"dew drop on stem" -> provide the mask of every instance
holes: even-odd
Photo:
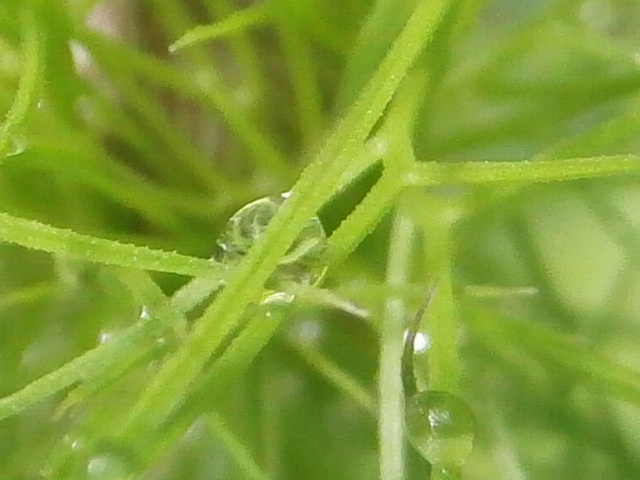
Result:
[[[215,255],[217,260],[231,266],[238,265],[254,244],[262,237],[271,221],[291,193],[287,192],[281,195],[265,197],[254,201],[244,206],[232,215],[216,242],[217,248]],[[274,273],[267,283],[267,288],[275,290],[283,290],[283,286],[289,283],[312,284],[320,277],[326,262],[327,238],[319,218],[314,217],[309,220],[293,243],[281,259]]]
[[[459,480],[461,476],[461,468],[472,451],[475,432],[475,421],[473,413],[465,402],[452,393],[434,390],[419,390],[414,369],[414,358],[416,354],[428,354],[430,346],[430,338],[418,330],[422,318],[427,312],[436,290],[432,288],[405,335],[405,344],[402,362],[402,376],[405,393],[405,413],[406,433],[410,443],[432,466],[431,480]],[[428,385],[428,371],[425,379]]]
[[[446,470],[452,473],[458,471],[471,453],[474,437],[474,418],[473,414],[467,405],[455,395],[446,392],[434,391],[424,391],[415,394],[407,399],[405,413],[407,433],[410,442],[419,453],[437,469]],[[455,475],[441,478],[457,478]]]
[[[132,475],[128,464],[125,459],[114,453],[110,452],[101,452],[94,456],[88,460],[86,470],[87,476],[87,480],[126,480]]]

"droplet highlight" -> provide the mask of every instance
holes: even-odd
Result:
[[[454,395],[446,392],[434,391],[419,392],[406,400],[406,422],[407,434],[410,442],[419,453],[436,468],[447,470],[454,472],[460,469],[472,451],[475,427],[475,423],[473,413],[463,401]]]
[[[9,142],[6,153],[7,157],[15,156],[19,155],[23,153],[27,150],[28,144],[27,140],[21,136],[13,136],[9,138]]]
[[[125,480],[130,477],[131,472],[126,461],[115,454],[111,453],[104,453],[95,456],[88,461],[86,470],[87,476],[87,480]]]
[[[216,242],[217,246],[216,259],[225,264],[236,265],[241,261],[251,248],[261,237],[285,200],[291,196],[288,192],[282,195],[265,197],[249,203],[232,215]],[[267,287],[279,290],[282,284],[291,283],[312,284],[319,278],[324,268],[326,259],[327,241],[326,234],[318,217],[313,217],[305,226],[280,262],[272,277],[267,283]]]
[[[461,468],[471,453],[475,434],[475,421],[473,413],[463,400],[448,392],[420,389],[416,377],[415,358],[421,356],[428,360],[431,343],[430,337],[425,333],[419,332],[419,326],[422,318],[427,312],[436,289],[432,288],[407,330],[404,339],[404,350],[402,358],[402,378],[405,395],[405,414],[406,434],[411,444],[432,465],[431,480],[461,480]],[[422,384],[429,385],[428,361]]]

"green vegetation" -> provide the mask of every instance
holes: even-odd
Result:
[[[94,1],[3,0],[0,6],[0,173],[0,475],[2,479],[373,479],[640,479],[639,419],[640,383],[638,277],[640,126],[639,8],[633,0],[491,0],[200,0]],[[415,394],[407,405],[410,440],[434,467],[406,442],[402,335],[430,291],[435,292],[414,333]],[[446,408],[463,423],[435,425],[427,412],[447,416]]]

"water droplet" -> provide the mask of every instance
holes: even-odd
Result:
[[[101,331],[99,337],[99,342],[100,344],[104,344],[108,343],[114,339],[117,335],[117,332],[105,330],[106,331]]]
[[[432,467],[431,479],[436,480],[459,480],[461,477],[460,469],[443,468],[437,467]]]
[[[428,310],[436,291],[435,286],[428,294],[405,334],[402,362],[402,379],[406,397],[405,414],[406,432],[410,442],[414,447],[432,466],[432,480],[456,480],[460,478],[460,470],[472,450],[475,431],[474,415],[468,406],[456,396],[447,392],[431,390],[420,391],[414,367],[415,359],[421,356],[427,360],[431,343],[430,336],[418,331],[421,320]],[[429,374],[427,362],[422,383],[429,386]]]
[[[272,306],[278,306],[291,304],[295,300],[295,296],[293,294],[285,292],[278,292],[268,295],[261,303],[261,305]]]
[[[139,318],[144,321],[146,320],[150,320],[152,318],[150,306],[145,305],[141,307],[141,312]]]
[[[388,154],[389,148],[389,142],[387,138],[383,136],[377,136],[373,141],[371,145],[372,152],[376,155],[382,157]]]
[[[131,473],[127,462],[119,456],[113,453],[103,453],[93,457],[88,461],[86,471],[88,480],[124,480],[128,478]]]
[[[288,196],[288,192],[283,195],[265,197],[245,205],[230,218],[225,228],[217,240],[217,247],[216,258],[223,263],[234,265],[239,263],[249,250],[264,233],[268,225]],[[295,282],[305,284],[313,284],[320,276],[324,267],[327,241],[325,232],[320,221],[317,217],[313,217],[303,229],[280,262],[273,276],[267,283],[267,287],[279,290],[283,283]]]
[[[12,136],[9,141],[8,149],[6,155],[7,157],[20,155],[26,151],[28,144],[25,138],[21,136]]]
[[[290,329],[289,334],[291,340],[299,344],[310,346],[319,344],[325,332],[322,323],[315,319],[310,318],[301,321],[296,324]]]
[[[413,354],[423,354],[427,352],[430,347],[430,339],[427,333],[420,332],[416,332],[413,345]]]
[[[474,432],[474,416],[468,406],[456,396],[446,392],[431,391],[417,393],[408,398],[406,404],[406,420],[407,434],[411,443],[422,456],[436,468],[452,474],[459,470],[471,452],[473,446]],[[457,478],[449,476],[440,478]]]

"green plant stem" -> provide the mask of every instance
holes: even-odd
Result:
[[[390,112],[380,132],[370,143],[371,147],[363,149],[360,156],[365,157],[366,153],[378,150],[378,154],[385,157],[385,170],[380,180],[374,185],[365,198],[356,208],[340,225],[329,240],[329,249],[331,253],[331,264],[335,265],[341,262],[353,251],[366,235],[372,231],[393,203],[404,187],[402,180],[403,175],[414,168],[415,159],[411,145],[411,129],[425,90],[426,73],[418,71],[407,76],[401,85],[399,91],[390,108]]]
[[[31,9],[24,8],[21,17],[21,21],[23,37],[22,72],[17,92],[12,105],[4,121],[0,126],[0,161],[11,152],[11,143],[14,137],[20,135],[19,130],[26,120],[31,111],[37,108],[38,99],[37,97],[44,66],[43,56],[44,52],[44,41],[39,29],[34,13]]]
[[[365,236],[371,232],[391,206],[393,201],[401,191],[403,186],[401,182],[393,175],[385,175],[376,183],[364,199],[348,217],[344,220],[328,240],[329,250],[331,254],[330,265],[334,266],[342,262],[360,243]]]
[[[569,338],[542,326],[529,321],[515,321],[479,308],[474,308],[464,314],[465,325],[487,345],[501,345],[506,342],[528,352],[536,358],[543,358],[575,375],[604,392],[613,394],[635,405],[640,406],[640,373],[636,372],[609,360],[591,349],[582,346]]]
[[[190,178],[192,182],[200,183],[203,187],[212,189],[229,188],[230,181],[223,172],[213,170],[214,163],[193,145],[184,132],[180,132],[176,124],[151,93],[136,82],[136,80],[127,69],[122,69],[120,63],[105,56],[100,59],[101,63],[110,74],[111,79],[127,97],[134,110],[140,115],[146,126],[154,132],[156,136],[175,158],[179,163],[181,171],[191,172]]]
[[[164,63],[156,59],[123,44],[109,40],[89,30],[80,30],[76,32],[77,38],[91,50],[99,59],[112,57],[117,60],[118,64],[125,65],[147,79],[174,90],[187,98],[194,98],[202,102],[203,106],[221,115],[231,130],[246,147],[256,164],[284,178],[291,178],[291,170],[288,166],[286,160],[260,128],[247,118],[235,105],[231,94],[228,89],[217,76],[210,77],[207,89],[203,88],[190,76],[186,76]]]
[[[322,125],[322,103],[314,65],[311,58],[311,51],[306,40],[296,26],[292,25],[288,18],[290,14],[286,0],[272,0],[274,4],[274,18],[277,24],[280,36],[282,48],[287,62],[297,110],[298,117],[304,145],[313,145],[320,132]]]
[[[53,281],[44,281],[29,287],[21,288],[7,293],[0,296],[0,309],[5,309],[26,303],[37,301],[52,295],[57,290],[58,286]]]
[[[456,392],[458,388],[459,367],[458,350],[458,321],[456,317],[451,274],[452,266],[452,246],[451,232],[452,224],[449,217],[449,206],[447,201],[431,197],[423,197],[421,204],[424,213],[420,216],[424,240],[425,263],[431,278],[437,279],[437,290],[429,306],[429,310],[426,315],[426,329],[430,340],[429,356],[428,389],[447,392]]]
[[[260,467],[250,453],[245,445],[239,440],[225,423],[221,416],[217,412],[211,411],[205,416],[207,425],[211,430],[222,442],[226,449],[236,462],[241,468],[246,477],[255,480],[269,480],[270,478]]]
[[[441,184],[481,184],[521,182],[526,183],[533,183],[563,181],[592,178],[601,178],[609,176],[628,174],[640,174],[640,157],[633,155],[617,155],[615,156],[606,156],[545,161],[495,162],[472,162],[450,163],[424,162],[416,164],[413,171],[407,172],[404,178],[407,185],[416,186],[431,186]]]
[[[220,286],[220,281],[208,279],[195,279],[183,286],[169,302],[156,284],[144,272],[127,269],[121,269],[114,272],[117,276],[131,291],[141,304],[148,305],[151,318],[137,323],[121,332],[112,340],[85,353],[52,372],[34,381],[15,393],[0,399],[0,420],[19,413],[36,403],[80,381],[84,382],[77,391],[72,393],[59,412],[83,397],[90,394],[106,381],[124,372],[154,347],[156,338],[167,328],[173,328],[179,335],[183,335],[185,327],[184,314],[196,306],[205,297]]]
[[[270,18],[270,9],[269,2],[264,1],[235,12],[224,19],[209,25],[202,25],[195,27],[187,32],[181,37],[169,46],[169,51],[174,53],[183,48],[205,41],[209,41],[235,34],[240,32],[245,29],[263,24]]]
[[[283,313],[278,309],[271,312],[260,307],[253,318],[232,342],[203,378],[199,380],[193,392],[162,428],[158,430],[157,435],[149,435],[145,438],[139,438],[140,444],[146,447],[141,449],[145,456],[145,462],[149,463],[184,434],[185,430],[201,415],[202,411],[214,408],[229,388],[231,384],[244,374],[252,361],[265,346],[285,320]]]
[[[312,346],[308,346],[299,344],[292,340],[288,345],[294,351],[319,373],[331,383],[360,405],[368,412],[374,416],[377,412],[376,402],[371,394],[350,375]]]
[[[265,80],[259,54],[255,43],[249,34],[250,30],[242,29],[229,38],[230,47],[238,63],[241,67],[243,72],[243,81],[249,91],[257,99],[262,99],[265,95]],[[206,0],[205,5],[211,16],[215,18],[221,18],[230,16],[234,14],[236,6],[232,0]],[[258,101],[256,107],[260,108],[262,103]]]
[[[142,269],[218,279],[222,278],[226,269],[223,265],[217,263],[212,260],[191,257],[173,252],[167,252],[134,245],[126,244],[76,233],[69,230],[57,228],[34,221],[11,216],[5,213],[0,213],[0,240],[20,245],[25,247],[69,256],[89,261]]]
[[[427,42],[431,39],[437,25],[448,5],[448,1],[421,1],[377,72],[356,103],[340,123],[292,190],[292,195],[283,205],[264,234],[236,269],[228,284],[198,322],[184,344],[163,366],[142,395],[121,432],[123,437],[135,443],[135,438],[154,429],[184,397],[187,387],[198,374],[210,356],[222,343],[229,333],[239,326],[242,315],[249,303],[259,298],[264,283],[276,267],[280,259],[311,217],[331,195],[344,170],[344,163],[359,150],[388,103],[401,80]]]
[[[406,311],[403,299],[397,297],[386,300],[385,312],[380,330],[380,349],[378,393],[379,399],[379,423],[378,427],[380,480],[403,480],[405,476],[404,443],[404,400],[402,378],[403,333],[406,320]],[[386,281],[389,286],[397,288],[409,282],[412,246],[415,229],[414,223],[402,209],[396,214],[392,230],[388,257]]]
[[[154,337],[162,325],[158,322],[140,322],[120,335],[117,340],[103,344],[71,361],[54,371],[29,384],[20,390],[10,395],[0,399],[0,420],[20,413],[31,406],[64,389],[79,381],[86,380],[97,377],[124,361],[135,360],[142,345],[148,344],[149,339]]]

